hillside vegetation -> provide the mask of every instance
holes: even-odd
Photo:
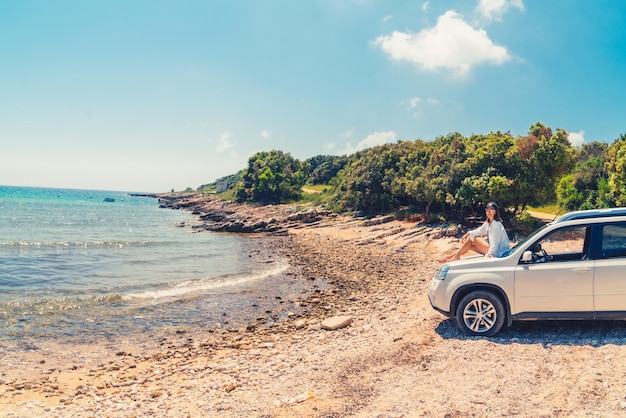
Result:
[[[431,141],[415,140],[377,146],[346,156],[318,156],[301,161],[282,151],[259,152],[249,158],[247,167],[238,173],[224,178],[202,188],[214,187],[219,183],[227,183],[230,195],[238,201],[265,204],[287,203],[303,199],[303,187],[310,185],[327,185],[316,198],[330,209],[338,212],[359,211],[372,214],[389,213],[403,208],[422,213],[454,219],[477,212],[487,202],[494,201],[507,210],[509,216],[521,214],[528,206],[544,206],[556,203],[564,210],[622,206],[626,204],[626,135],[622,135],[612,143],[592,142],[576,147],[571,144],[566,131],[559,129],[555,131],[539,122],[531,126],[527,135],[518,137],[500,131],[466,137],[456,132]]]

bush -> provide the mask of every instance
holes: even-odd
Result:
[[[514,230],[524,235],[527,235],[531,233],[541,226],[543,222],[536,218],[532,217],[528,211],[525,210],[514,215],[511,219],[511,223]]]

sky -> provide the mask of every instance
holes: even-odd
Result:
[[[613,142],[626,132],[626,2],[610,0],[305,0],[1,0],[0,9],[0,183],[5,185],[154,192],[195,188],[245,168],[249,157],[259,151],[282,150],[301,160],[318,155],[342,155],[389,142],[433,139],[456,131],[465,136],[500,131],[522,136],[538,121],[554,129],[565,129],[576,147],[592,141]]]

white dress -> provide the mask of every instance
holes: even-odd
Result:
[[[490,254],[496,257],[502,257],[508,255],[510,244],[508,236],[502,223],[494,219],[494,221],[490,224],[486,220],[479,228],[469,231],[469,237],[472,243],[477,236],[488,236],[489,249],[486,255]]]

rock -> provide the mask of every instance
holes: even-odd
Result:
[[[307,323],[306,320],[303,319],[299,319],[294,322],[294,327],[297,329],[301,329],[305,327],[306,327]]]
[[[199,225],[193,225],[192,228],[217,232],[250,233],[256,233],[261,232],[287,234],[284,228],[310,225],[330,216],[330,212],[321,209],[311,208],[294,212],[292,207],[288,205],[264,206],[257,206],[227,201],[217,197],[210,197],[200,194],[190,194],[159,195],[160,208],[181,209],[190,211],[203,223]]]
[[[321,328],[327,330],[334,330],[338,329],[343,328],[351,324],[353,320],[353,316],[336,316],[325,319],[322,323]]]
[[[396,218],[393,216],[380,216],[362,222],[362,226],[368,227],[369,226],[379,225],[393,221]]]

